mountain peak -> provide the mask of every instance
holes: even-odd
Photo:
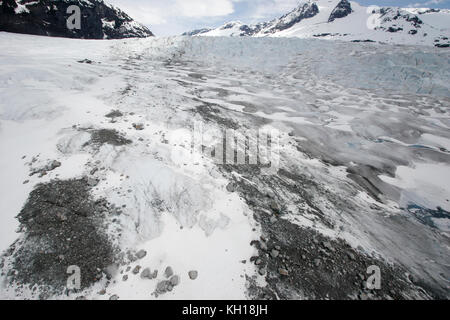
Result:
[[[195,34],[201,36],[223,36],[284,37],[316,38],[360,42],[376,42],[398,44],[426,45],[440,47],[450,47],[450,10],[443,10],[419,8],[380,7],[372,10],[353,1],[343,0],[318,0],[314,1],[301,2],[296,8],[276,19],[251,25],[232,23],[228,29],[224,28],[227,24],[221,27]]]
[[[100,0],[81,0],[61,1],[43,0],[39,1],[29,0],[2,0],[0,10],[0,31],[4,31],[27,34],[74,38],[95,39],[114,39],[140,37],[138,38],[153,36],[152,32],[146,27],[136,22],[124,12],[117,8]],[[81,28],[71,29],[67,28],[67,20],[70,15],[66,12],[70,5],[75,5],[79,7],[81,12]]]

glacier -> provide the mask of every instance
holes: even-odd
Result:
[[[353,43],[315,39],[281,38],[175,37],[96,41],[39,37],[0,32],[0,249],[2,253],[1,298],[176,299],[339,299],[378,298],[385,299],[448,298],[450,159],[450,51],[440,48],[408,45],[390,46],[374,43]],[[16,217],[32,199],[31,192],[56,181],[86,178],[93,199],[108,201],[101,227],[118,253],[116,264],[101,271],[98,281],[66,296],[41,287],[37,282],[21,285],[13,268],[19,253],[30,249],[24,239],[33,239]],[[267,128],[278,131],[280,161],[277,174],[263,175],[261,167],[248,165],[218,165],[206,156],[184,157],[190,150],[190,134],[196,122],[213,131]],[[384,285],[380,291],[361,288],[369,265],[381,267]],[[162,295],[159,290],[167,265],[179,276],[181,282]],[[132,273],[138,266],[159,271],[155,280],[144,279]],[[61,165],[40,175],[30,175],[30,171],[45,168],[56,159]],[[196,281],[187,277],[190,270],[199,271]],[[141,249],[147,253],[142,259],[131,258]],[[44,245],[42,254],[57,254]],[[102,140],[92,138],[102,129]]]

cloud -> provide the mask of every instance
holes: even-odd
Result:
[[[234,12],[233,0],[153,0],[108,0],[106,1],[118,7],[127,13],[134,19],[146,25],[156,25],[165,24],[175,18],[200,18],[221,16],[225,16]]]
[[[430,1],[414,3],[407,6],[412,7],[424,7],[432,5],[436,5],[441,4],[447,1],[448,0],[428,0]]]

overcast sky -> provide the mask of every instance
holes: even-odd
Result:
[[[148,26],[153,33],[158,36],[174,35],[178,35],[184,32],[204,27],[216,27],[221,25],[226,22],[237,20],[247,23],[251,23],[265,21],[280,16],[297,6],[297,4],[303,0],[105,0],[117,6],[127,13],[136,20]],[[399,0],[395,1],[389,0],[359,0],[358,2],[363,5],[396,6],[405,7],[409,6],[439,8],[450,8],[450,0]]]

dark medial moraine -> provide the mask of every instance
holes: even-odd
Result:
[[[349,15],[353,11],[351,7],[351,4],[346,0],[341,0],[338,4],[333,10],[329,17],[328,22],[331,22],[335,20],[336,19],[345,17]]]

